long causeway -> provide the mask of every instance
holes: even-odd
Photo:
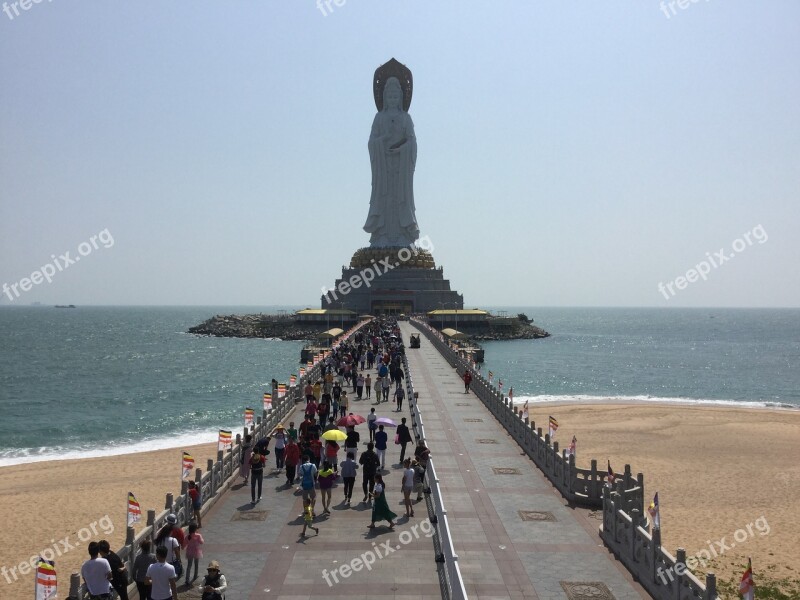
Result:
[[[562,599],[633,600],[649,597],[604,547],[596,531],[600,522],[589,518],[587,511],[571,509],[473,393],[465,394],[461,379],[444,358],[424,337],[421,349],[406,349],[411,374],[449,521],[453,543],[469,599]],[[350,507],[344,506],[341,480],[333,488],[332,516],[316,519],[321,535],[300,539],[302,503],[300,493],[286,487],[284,474],[269,467],[265,472],[263,500],[251,506],[249,486],[238,484],[221,497],[204,518],[204,562],[219,559],[230,585],[225,600],[340,598],[350,600],[388,598],[411,600],[442,598],[432,542],[421,526],[426,517],[425,503],[415,504],[416,517],[408,519],[400,515],[394,532],[380,525],[368,531],[371,508],[362,502],[360,474]],[[391,441],[387,456],[387,496],[393,512],[403,515],[398,449]],[[410,417],[407,405],[401,414],[393,412],[393,402],[378,405],[376,413],[398,421],[401,416]],[[357,559],[371,552],[387,553],[390,547],[392,552],[365,568]],[[351,400],[350,411],[366,416],[373,403]],[[405,321],[400,325],[405,341],[415,329]],[[199,598],[197,591],[181,591],[181,598]],[[297,423],[302,420],[300,405],[291,418]],[[597,595],[598,583],[613,595]],[[367,437],[366,427],[361,425],[362,441]],[[318,495],[317,514],[322,513]]]

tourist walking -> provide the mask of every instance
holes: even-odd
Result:
[[[412,468],[414,471],[414,490],[417,494],[415,502],[419,502],[423,499],[422,495],[424,490],[424,480],[426,468],[417,461],[412,459]]]
[[[250,458],[253,446],[252,434],[246,434],[242,446],[242,454],[240,472],[244,479],[244,484],[248,483],[250,471]]]
[[[362,486],[364,494],[363,502],[367,502],[368,498],[372,498],[373,489],[377,472],[380,465],[380,461],[377,455],[374,451],[374,444],[370,441],[367,445],[367,449],[360,457],[358,462],[362,467]]]
[[[347,414],[349,402],[346,390],[342,390],[341,393],[339,403],[339,413],[340,417],[344,417]]]
[[[186,551],[187,565],[185,571],[185,585],[189,587],[190,581],[194,582],[198,577],[199,561],[203,556],[202,548],[204,540],[201,534],[197,533],[198,526],[193,523],[189,525],[189,532],[186,538],[185,547]],[[190,577],[192,566],[194,567],[194,576]]]
[[[275,451],[276,467],[279,471],[284,467],[285,463],[284,455],[287,437],[286,430],[282,424],[278,424],[271,435],[275,441],[274,449]]]
[[[406,419],[404,416],[401,420],[401,424],[396,428],[396,437],[397,443],[401,446],[400,463],[401,465],[404,461],[407,444],[413,441],[410,431],[406,423]]]
[[[317,410],[319,422],[320,426],[324,427],[327,421],[329,415],[331,398],[330,394],[324,392],[320,401],[317,406]]]
[[[371,393],[372,381],[371,377],[368,373],[364,380],[364,384],[365,388],[366,398],[369,399],[371,398]],[[370,367],[371,369],[371,364]]]
[[[340,447],[336,441],[332,440],[327,440],[325,447],[325,460],[331,465],[335,472],[338,472],[338,452],[340,449]]]
[[[331,464],[327,461],[324,461],[321,469],[318,474],[318,480],[320,491],[320,495],[324,514],[331,514],[329,509],[331,500],[332,489],[336,476]]]
[[[290,420],[289,427],[287,430],[288,436],[290,438],[296,442],[298,441],[298,431],[296,427],[295,426],[295,422]]]
[[[111,582],[112,586],[119,596],[119,600],[128,600],[127,587],[128,589],[128,576],[125,564],[116,553],[111,550],[108,540],[99,540],[98,545],[99,556],[108,561],[112,574]]]
[[[167,554],[167,561],[173,568],[178,577],[182,572],[182,567],[180,550],[182,542],[177,539],[174,532],[177,522],[175,515],[171,514],[167,516],[167,522],[159,531],[154,541],[157,552],[160,546],[166,548]],[[181,540],[183,540],[183,536],[181,531]]]
[[[395,412],[401,412],[402,408],[403,400],[406,395],[402,386],[401,387],[397,387],[394,395],[395,397],[397,407]]]
[[[195,481],[188,481],[188,493],[192,509],[192,518],[197,524],[198,528],[202,527],[201,515],[202,503],[201,491]]]
[[[174,567],[168,561],[168,549],[162,545],[156,548],[156,554],[157,562],[149,566],[146,573],[146,582],[151,588],[150,593],[152,600],[177,600],[178,596],[176,583],[178,575],[177,575]]]
[[[111,582],[113,575],[110,564],[106,559],[99,556],[98,542],[91,541],[88,546],[88,552],[91,558],[84,562],[81,568],[81,573],[90,596],[109,599],[112,588]]]
[[[374,478],[373,504],[371,522],[368,528],[372,529],[375,527],[375,523],[384,520],[389,521],[389,529],[394,529],[394,524],[393,520],[398,516],[390,510],[386,497],[385,490],[385,485],[381,475],[377,473]]]
[[[307,403],[312,399],[314,398],[314,389],[312,385],[309,381],[304,388],[304,393],[306,400]]]
[[[362,374],[359,374],[357,378],[357,387],[356,385],[357,396],[359,400],[362,399],[363,391],[365,383],[365,379]]]
[[[314,516],[311,500],[304,500],[303,521],[303,529],[301,533],[301,537],[306,537],[306,530],[309,528],[314,530],[316,535],[319,535],[319,528],[312,525]]]
[[[300,466],[299,475],[301,479],[301,485],[303,500],[309,502],[313,515],[316,499],[316,495],[315,486],[318,475],[318,468],[310,461],[310,457],[306,454],[303,464]]]
[[[286,485],[290,487],[293,485],[295,479],[297,466],[300,462],[300,449],[295,440],[289,437],[286,444],[284,452],[284,462],[286,469]]]
[[[258,448],[256,446],[252,452],[250,460],[251,478],[251,498],[252,504],[255,504],[261,500],[263,483],[263,473],[266,457],[261,455]]]
[[[404,467],[402,479],[402,491],[404,500],[404,504],[406,512],[406,517],[413,517],[414,515],[413,507],[411,499],[411,494],[414,488],[415,472],[411,465],[411,459],[409,458],[404,461],[403,465]]]
[[[209,563],[207,570],[207,574],[199,588],[202,593],[202,600],[222,600],[227,587],[227,582],[225,576],[221,573],[219,561],[214,560]]]
[[[426,446],[423,440],[421,438],[417,443],[414,454],[415,458],[423,467],[427,467],[427,462],[430,455],[430,450]]]
[[[346,458],[341,465],[341,473],[344,485],[344,494],[345,504],[349,505],[351,501],[352,493],[359,465],[354,461],[355,455],[349,452],[346,454]]]
[[[388,402],[389,398],[389,394],[391,385],[391,381],[387,374],[387,376],[382,377],[382,381],[381,388],[383,398],[383,402]]]
[[[360,441],[360,434],[352,426],[347,428],[347,437],[344,444],[345,448],[345,452],[350,452],[353,454],[354,458],[358,456],[358,445]]]
[[[472,376],[469,370],[466,370],[463,377],[465,388],[465,394],[469,393],[470,389],[470,385],[472,380]]]
[[[382,423],[375,434],[375,447],[376,453],[380,461],[380,468],[382,471],[385,467],[385,456],[387,448],[388,434],[384,430],[384,426]]]
[[[376,420],[377,420],[377,416],[375,412],[375,408],[371,408],[368,416],[367,417],[367,422],[369,434],[369,440],[370,442],[374,441],[374,434],[377,429]]]
[[[151,553],[151,541],[145,540],[139,544],[140,551],[133,564],[133,578],[135,582],[140,600],[151,600],[150,591],[145,579],[147,570],[149,566],[157,561],[155,554]]]

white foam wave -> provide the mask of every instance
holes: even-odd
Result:
[[[217,430],[199,430],[134,442],[126,442],[115,444],[106,444],[101,447],[93,446],[76,447],[60,446],[4,450],[0,450],[0,467],[38,462],[113,456],[176,448],[183,448],[217,441],[218,435]],[[235,433],[242,428],[238,427],[221,427],[231,430]]]
[[[793,404],[774,401],[749,401],[664,397],[657,397],[646,395],[618,396],[579,395],[550,395],[514,396],[514,406],[522,406],[526,401],[530,404],[557,403],[571,404],[584,404],[645,403],[702,406],[720,406],[746,408],[800,410],[800,406]]]

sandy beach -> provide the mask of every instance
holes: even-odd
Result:
[[[603,469],[608,458],[615,470],[622,471],[625,463],[644,473],[647,497],[659,491],[664,546],[672,553],[679,545],[692,555],[723,544],[728,548],[708,565],[723,583],[739,576],[748,556],[752,557],[757,580],[797,578],[796,556],[800,556],[800,526],[796,518],[796,498],[800,496],[800,412],[788,411],[678,406],[597,404],[580,406],[532,405],[530,417],[543,426],[551,414],[559,420],[557,439],[564,446],[576,434],[578,463],[586,467],[593,456]],[[57,461],[0,468],[0,517],[3,523],[0,565],[6,567],[0,579],[0,596],[5,600],[28,600],[34,586],[31,573],[19,575],[19,564],[48,547],[64,548],[63,540],[76,547],[55,558],[64,595],[68,589],[69,573],[77,571],[85,558],[85,544],[79,536],[110,540],[112,547],[120,547],[125,535],[125,502],[127,491],[134,491],[143,508],[163,509],[166,492],[178,492],[181,448],[102,458]],[[200,467],[215,455],[215,443],[189,448]]]
[[[127,492],[132,491],[140,503],[144,516],[148,509],[164,510],[166,493],[180,492],[180,467],[183,449],[189,451],[195,459],[197,467],[205,468],[208,459],[216,456],[216,443],[199,446],[98,458],[33,463],[0,468],[0,518],[3,524],[0,548],[0,597],[4,600],[30,600],[34,586],[32,573],[20,574],[19,565],[47,548],[54,548],[59,584],[59,597],[66,597],[69,590],[69,574],[80,570],[80,566],[87,557],[85,540],[107,539],[115,550],[125,542]],[[145,516],[140,524],[136,524],[137,531],[144,526]]]
[[[643,472],[647,505],[655,492],[659,493],[663,546],[674,555],[678,547],[684,548],[688,555],[706,559],[709,565],[696,571],[715,571],[719,582],[737,582],[747,563],[747,557],[752,557],[756,581],[799,579],[800,525],[797,519],[797,499],[800,493],[800,411],[669,405],[616,404],[568,405],[547,404],[529,406],[530,418],[546,430],[549,414],[557,418],[559,427],[556,437],[562,448],[568,445],[574,434],[577,438],[577,459],[579,466],[588,468],[590,459],[597,458],[598,468],[605,469],[609,459],[615,471],[622,472],[626,463],[631,465],[633,473]]]

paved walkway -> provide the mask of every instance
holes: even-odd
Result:
[[[212,559],[219,560],[229,585],[225,600],[298,600],[314,598],[345,598],[352,600],[389,598],[407,600],[440,600],[441,596],[434,557],[433,543],[419,524],[426,518],[424,502],[415,506],[416,517],[410,520],[400,516],[394,531],[390,531],[384,522],[371,531],[366,528],[370,521],[371,505],[359,502],[362,497],[360,471],[353,494],[354,503],[349,508],[343,504],[343,487],[340,479],[332,491],[332,515],[317,518],[315,524],[321,529],[318,537],[309,529],[307,539],[299,538],[302,527],[302,498],[298,492],[285,486],[285,473],[274,470],[274,453],[268,457],[272,468],[266,469],[262,501],[251,506],[249,485],[236,484],[203,518],[204,557],[201,561],[201,577],[207,564]],[[399,515],[404,515],[400,485],[400,466],[395,464],[399,458],[399,450],[390,443],[384,475],[390,508]],[[360,564],[350,562],[368,552],[388,553],[387,547],[393,550],[386,558],[376,559],[368,571]],[[367,416],[372,401],[351,399],[350,411]],[[376,413],[399,422],[399,413],[392,412],[394,405],[390,402],[376,406]],[[181,599],[200,598],[196,591],[186,591],[179,587]],[[340,570],[344,564],[360,570],[347,574]],[[363,440],[368,439],[367,427],[363,424],[359,429]],[[323,513],[318,491],[316,514]],[[297,409],[291,419],[298,423],[302,420]],[[327,572],[327,584],[323,571]]]
[[[650,597],[604,547],[597,532],[601,521],[591,519],[589,511],[571,508],[474,394],[465,394],[463,383],[455,371],[423,336],[420,349],[407,349],[407,355],[431,453],[437,471],[465,586],[470,599],[523,598],[553,600],[594,598],[598,600],[611,597],[606,590],[618,600],[636,600]],[[407,323],[401,323],[404,340],[416,329]]]

